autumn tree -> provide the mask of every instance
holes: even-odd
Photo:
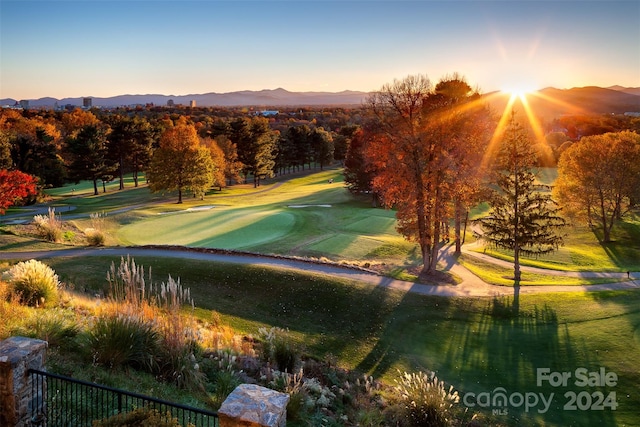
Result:
[[[221,189],[224,186],[226,186],[226,179],[225,172],[227,168],[225,154],[222,149],[218,145],[216,141],[208,137],[201,140],[201,144],[209,150],[209,154],[211,158],[213,166],[212,179],[212,185],[217,186]]]
[[[234,181],[240,181],[240,175],[243,165],[238,159],[237,147],[227,136],[220,134],[213,139],[217,145],[222,151],[224,155],[224,163],[225,167],[224,172],[225,179],[227,183]]]
[[[440,160],[442,194],[447,196],[442,199],[450,209],[446,216],[453,216],[454,230],[455,253],[460,254],[464,236],[462,228],[463,222],[466,229],[469,210],[479,202],[482,196],[484,184],[483,160],[492,130],[493,123],[490,112],[481,99],[481,95],[470,87],[464,78],[456,73],[442,78],[435,86],[434,91],[425,101],[425,108],[431,116],[428,127],[430,134],[437,139],[444,148]],[[448,221],[442,221],[444,239],[449,239]]]
[[[585,137],[567,148],[561,156],[558,166],[558,177],[554,191],[555,196],[573,218],[592,224],[597,224],[601,228],[604,242],[610,242],[612,229],[616,221],[622,218],[625,212],[640,202],[640,135],[634,132],[625,131]]]
[[[529,136],[512,115],[504,132],[495,163],[496,172],[495,183],[498,189],[494,191],[490,201],[491,208],[488,216],[476,220],[481,228],[478,232],[479,237],[493,247],[501,248],[513,251],[514,261],[514,311],[518,313],[519,303],[519,290],[521,278],[520,255],[537,256],[555,251],[563,242],[563,236],[557,233],[565,224],[565,220],[559,215],[560,210],[553,200],[549,191],[543,192],[544,188],[536,183],[536,178],[532,169],[536,163],[536,154],[531,145]]]
[[[429,79],[423,75],[416,75],[385,85],[368,98],[367,105],[374,117],[373,123],[368,125],[372,131],[372,136],[365,146],[365,155],[370,168],[376,172],[371,186],[379,194],[384,205],[397,208],[398,232],[419,244],[423,262],[423,274],[435,273],[443,226],[452,216],[452,203],[455,197],[456,183],[460,176],[466,156],[471,151],[464,148],[469,132],[458,107],[472,94],[463,78],[456,76],[442,80],[435,91]]]
[[[77,182],[84,179],[93,181],[94,191],[94,195],[98,195],[98,186],[97,181],[101,179],[108,179],[114,171],[114,166],[108,157],[108,150],[107,129],[102,126],[88,125],[79,130],[75,136],[68,139],[67,144],[67,148],[71,156],[71,161],[68,167],[71,178]]]
[[[11,147],[10,137],[8,132],[0,128],[0,169],[6,169],[12,166]]]
[[[32,176],[19,171],[11,171],[4,169],[0,169],[0,214],[4,214],[7,208],[15,204],[20,200],[36,194],[36,179]]]
[[[61,155],[61,134],[54,121],[38,116],[26,117],[19,115],[5,114],[0,125],[9,144],[11,156],[11,167],[21,171],[38,177],[42,186],[59,186],[63,184],[66,172]]]
[[[158,148],[154,152],[147,173],[151,192],[165,191],[178,191],[178,203],[182,203],[183,192],[190,189],[197,195],[203,195],[206,190],[211,187],[213,178],[213,163],[207,147],[201,147],[198,135],[194,126],[184,122],[180,122],[174,126],[167,128],[161,135]]]

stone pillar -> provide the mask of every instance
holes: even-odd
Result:
[[[219,421],[220,427],[282,427],[286,426],[286,407],[290,398],[288,394],[279,392],[260,386],[252,384],[242,384],[235,389],[227,398],[223,403],[218,411]]]
[[[27,374],[29,369],[43,370],[46,350],[48,343],[45,341],[21,337],[11,337],[0,342],[0,426],[7,427],[25,427],[30,426],[30,407],[33,399],[39,399],[38,395],[32,397],[31,382],[31,376]]]

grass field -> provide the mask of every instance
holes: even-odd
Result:
[[[428,297],[392,291],[319,276],[265,268],[168,259],[148,258],[135,261],[152,268],[154,281],[164,281],[170,273],[193,291],[198,316],[209,320],[213,311],[220,313],[222,320],[243,333],[255,333],[261,325],[288,328],[312,356],[335,355],[341,364],[392,382],[398,370],[435,370],[440,377],[464,393],[492,393],[501,386],[509,393],[554,393],[553,403],[546,413],[538,413],[539,406],[527,412],[512,405],[504,415],[495,415],[496,422],[515,425],[588,426],[640,426],[640,392],[640,292],[613,292],[527,295],[520,298],[522,316],[516,320],[508,315],[510,300],[486,298],[464,299]],[[342,185],[340,170],[330,170],[305,176],[271,181],[257,189],[244,185],[210,193],[204,200],[187,198],[180,206],[172,195],[150,194],[145,187],[117,192],[112,188],[98,196],[88,195],[81,185],[51,191],[61,214],[80,229],[87,226],[90,212],[108,212],[110,244],[135,245],[150,243],[233,249],[376,264],[402,278],[419,263],[419,251],[395,232],[394,211],[371,207],[370,200],[353,200]],[[571,228],[564,248],[550,257],[523,260],[523,264],[574,271],[640,271],[640,222],[636,216],[614,229],[614,243],[600,245],[597,233],[586,228]],[[94,257],[90,259],[60,258],[47,261],[65,281],[80,289],[103,289],[109,264],[117,259]],[[554,372],[575,372],[577,368],[615,372],[619,378],[617,385],[608,387],[579,387],[571,382],[565,387],[537,386],[536,368],[548,368]],[[617,393],[618,410],[565,410],[568,392],[582,393],[583,404],[597,391]],[[0,251],[51,249],[60,247],[14,233],[12,226],[4,226],[0,235]],[[498,284],[509,285],[509,271],[463,258],[463,262]],[[529,284],[587,284],[599,282],[553,275],[526,275]],[[553,180],[553,173],[546,171],[544,180]],[[492,254],[509,260],[507,252]],[[479,206],[474,215],[486,209]]]
[[[543,393],[547,398],[554,392],[553,404],[545,414],[538,414],[541,404],[527,413],[510,406],[508,415],[496,416],[496,421],[516,425],[586,426],[634,426],[640,424],[640,395],[637,388],[640,376],[640,292],[624,292],[527,295],[521,298],[521,318],[515,319],[508,316],[510,300],[486,298],[471,299],[428,297],[371,287],[321,276],[267,268],[170,259],[137,258],[137,264],[152,268],[154,281],[163,281],[170,274],[191,289],[197,308],[197,315],[206,320],[211,318],[211,310],[219,313],[223,321],[243,333],[254,334],[261,325],[288,328],[309,354],[319,357],[334,354],[343,366],[363,371],[390,382],[397,377],[397,370],[435,370],[439,376],[460,391],[478,394],[502,387],[509,393]],[[49,262],[63,279],[92,288],[104,287],[106,270],[118,259],[92,257],[89,266],[85,259],[59,258]],[[615,387],[577,387],[571,382],[565,387],[536,386],[536,368],[548,368],[552,371],[574,373],[579,367],[595,373],[601,369],[618,374],[619,380]],[[570,392],[616,392],[619,405],[615,411],[563,410],[568,398],[563,394]]]

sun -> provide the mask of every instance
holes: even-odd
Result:
[[[509,94],[513,100],[518,98],[521,100],[525,100],[528,95],[534,92],[536,92],[536,88],[532,84],[524,83],[516,83],[514,84],[509,84],[504,86],[501,90],[502,94],[503,93]]]

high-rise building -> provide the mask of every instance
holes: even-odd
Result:
[[[190,102],[190,106],[191,108],[195,108],[196,106],[196,102],[195,100],[191,100]]]
[[[92,98],[88,97],[84,97],[86,98],[83,98],[83,107],[87,109],[93,108],[92,107]]]

